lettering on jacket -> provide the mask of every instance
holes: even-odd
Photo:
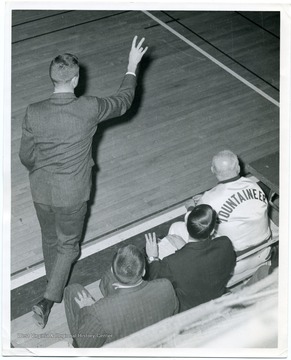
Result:
[[[243,203],[250,200],[258,200],[267,203],[265,194],[261,190],[255,189],[244,189],[246,190],[241,190],[235,193],[228,198],[221,207],[221,209],[218,213],[219,222],[227,222],[229,218],[233,211]]]

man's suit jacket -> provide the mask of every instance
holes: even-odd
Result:
[[[105,344],[124,337],[164,319],[178,312],[178,301],[174,290],[170,282],[166,279],[158,279],[149,282],[144,281],[139,285],[135,287],[118,289],[113,292],[109,291],[110,294],[99,300],[92,306],[81,308],[79,314],[79,323],[78,334],[75,338],[78,347],[100,347]]]
[[[96,131],[99,122],[124,114],[131,105],[134,97],[136,81],[135,76],[128,74],[124,78],[120,88],[115,95],[105,98],[100,98],[88,96],[82,96],[78,98],[72,93],[55,93],[48,99],[28,106],[23,123],[21,144],[19,154],[21,162],[28,168],[33,201],[54,206],[70,206],[89,200],[91,184],[91,170],[94,163],[91,152],[92,138]]]
[[[226,237],[220,237],[212,240],[208,240],[199,242],[189,242],[182,248],[173,254],[162,259],[164,260],[155,261],[149,264],[149,275],[150,279],[161,278],[166,278],[170,280],[176,292],[180,305],[179,313],[193,307],[221,296],[225,293],[226,285],[232,274],[236,261],[236,256],[231,241]]]

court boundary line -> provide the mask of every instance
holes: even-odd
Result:
[[[123,11],[112,14],[96,19],[90,20],[72,25],[62,28],[47,32],[48,33],[42,33],[37,35],[14,41],[11,42],[11,45],[14,45],[28,40],[32,40],[39,37],[53,34],[54,33],[61,31],[64,31],[75,27],[84,25],[102,20],[117,16],[121,15],[125,13],[128,13],[128,10],[124,10],[126,11]]]
[[[54,17],[67,13],[74,11],[75,10],[70,10],[66,11],[62,11],[57,13],[58,14],[53,14],[42,17],[35,19],[28,20],[21,23],[16,24],[11,26],[11,28],[15,28],[15,27],[28,24],[33,22],[40,21],[44,19],[48,19],[49,18]],[[14,11],[19,11],[17,10],[11,10]]]
[[[172,19],[178,24],[185,28],[186,29],[197,37],[198,37],[203,41],[222,54],[233,62],[238,65],[257,78],[278,92],[279,92],[279,90],[276,86],[272,84],[256,73],[249,68],[244,65],[233,57],[218,47],[198,33],[190,28],[190,27],[184,24],[179,20],[181,19],[174,19],[172,15],[165,11],[161,11],[163,13]],[[170,22],[165,21],[166,25]],[[158,24],[155,26],[159,26]]]
[[[247,20],[251,23],[252,23],[261,29],[265,31],[271,35],[277,38],[278,39],[280,39],[280,37],[271,31],[267,29],[261,25],[259,24],[255,21],[249,18],[243,14],[242,13],[241,11],[235,11],[235,13],[236,13],[242,17]]]
[[[148,11],[144,10],[141,10],[143,13],[158,23],[162,26],[167,30],[193,48],[221,68],[234,77],[256,92],[263,97],[278,107],[280,107],[279,102],[274,99],[244,78],[212,56],[191,41],[181,34],[172,28],[152,14]]]

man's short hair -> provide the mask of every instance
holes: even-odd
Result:
[[[73,79],[73,78],[79,74],[79,62],[77,56],[68,53],[64,53],[66,54],[59,55],[52,60],[50,66],[49,73],[51,78],[54,83],[66,83]]]
[[[192,210],[187,219],[187,229],[190,236],[194,239],[201,240],[205,240],[209,238],[212,232],[216,225],[217,215],[214,209],[209,205],[203,204],[198,205]]]
[[[225,177],[232,176],[239,173],[239,163],[237,155],[232,152],[232,151],[228,150],[224,150],[219,152],[215,155],[214,156],[212,160],[212,169],[215,174],[218,175]]]
[[[114,274],[118,281],[124,284],[131,285],[136,283],[142,278],[145,267],[145,257],[139,249],[134,245],[128,245],[123,247],[119,248],[113,259],[112,265],[112,269]]]

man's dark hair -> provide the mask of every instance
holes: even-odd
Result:
[[[128,245],[123,247],[119,248],[113,259],[112,265],[112,269],[115,276],[119,282],[124,284],[131,285],[136,283],[142,278],[145,265],[145,257],[139,249],[134,245]]]
[[[217,215],[214,209],[210,206],[205,204],[201,204],[196,206],[191,212],[188,217],[187,222],[187,228],[188,232],[192,238],[199,240],[204,240],[208,239],[214,228],[216,224]]]
[[[51,79],[54,83],[66,83],[73,79],[75,76],[79,74],[79,62],[77,56],[68,53],[64,53],[66,54],[59,55],[53,59],[50,65],[49,72]]]

